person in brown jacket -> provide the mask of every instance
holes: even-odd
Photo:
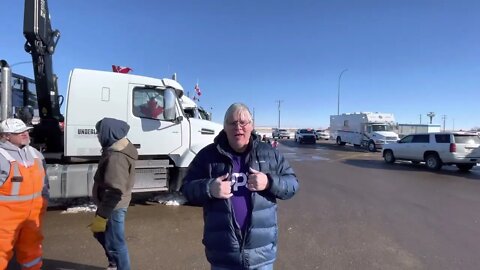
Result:
[[[131,199],[131,192],[135,181],[135,160],[138,159],[138,153],[135,147],[126,137],[129,130],[129,125],[125,122],[117,119],[109,118],[104,118],[96,124],[97,136],[102,147],[102,153],[94,179],[94,184],[92,192],[93,200],[97,206],[97,210],[90,227],[95,237],[105,250],[109,265],[107,269],[130,270],[130,261],[124,231],[125,216]]]

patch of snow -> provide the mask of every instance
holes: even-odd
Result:
[[[77,198],[75,199],[68,199],[54,200],[50,200],[48,205],[51,206],[56,204],[59,205],[67,207],[68,208],[60,213],[65,214],[87,213],[98,211],[97,210],[97,206],[92,202],[90,198]]]
[[[68,214],[83,213],[81,212],[87,213],[92,212],[96,212],[97,208],[96,206],[92,204],[93,205],[85,205],[81,206],[71,207],[61,212],[61,214]]]
[[[165,193],[159,194],[152,198],[151,201],[157,202],[165,205],[172,206],[177,206],[185,204],[187,201],[185,197],[180,193],[176,192],[178,193]]]

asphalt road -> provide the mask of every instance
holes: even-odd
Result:
[[[371,153],[351,147],[340,147],[328,142],[321,142],[316,145],[297,145],[291,140],[282,140],[279,150],[283,152],[294,168],[300,181],[300,190],[293,199],[279,202],[279,251],[275,269],[480,269],[480,168],[475,168],[469,173],[460,173],[453,167],[446,167],[438,172],[430,172],[422,165],[413,165],[407,162],[390,165],[384,163],[380,153]],[[137,204],[129,208],[126,228],[133,269],[209,269],[201,244],[203,223],[201,208],[186,206],[168,206],[156,204]],[[45,269],[52,270],[82,269],[89,270],[105,269],[106,263],[101,249],[86,228],[93,213],[61,214],[60,210],[48,210],[45,225]]]

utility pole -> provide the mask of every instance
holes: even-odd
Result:
[[[447,116],[446,115],[442,115],[443,125],[443,131],[445,132],[446,127],[445,124]]]
[[[278,127],[280,130],[281,121],[280,123],[281,109],[281,103],[284,101],[282,100],[276,100],[276,101],[278,105]]]
[[[422,124],[422,114],[419,114],[419,118],[420,122],[418,123]]]

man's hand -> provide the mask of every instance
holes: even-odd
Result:
[[[216,198],[221,199],[227,199],[234,195],[231,192],[231,181],[227,180],[229,176],[229,173],[228,173],[224,175],[216,178],[214,181],[210,183],[210,195]]]
[[[93,219],[91,224],[88,226],[93,233],[105,232],[107,223],[107,219],[97,215],[95,215],[94,219]]]
[[[268,188],[268,184],[269,184],[267,175],[261,172],[257,171],[252,168],[249,169],[250,173],[248,177],[247,186],[247,188],[251,191],[262,191]]]

